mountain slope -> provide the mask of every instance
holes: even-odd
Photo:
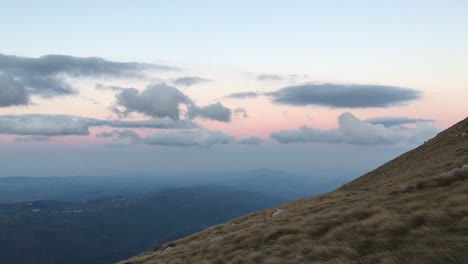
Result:
[[[260,211],[208,229],[204,231],[135,257],[122,263],[128,264],[227,263],[443,263],[466,263],[468,254],[468,117],[421,146],[395,159],[330,193],[284,204],[278,207]]]

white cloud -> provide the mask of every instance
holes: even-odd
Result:
[[[304,126],[296,130],[287,130],[271,133],[271,137],[281,143],[298,143],[317,142],[338,144],[341,143],[364,145],[393,144],[402,143],[421,143],[430,138],[436,135],[439,130],[435,127],[429,124],[418,124],[416,128],[406,129],[397,126],[385,127],[385,125],[368,123],[360,120],[350,113],[344,113],[338,117],[339,125],[338,129],[324,130]]]

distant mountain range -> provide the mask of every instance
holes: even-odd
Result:
[[[103,264],[115,262],[161,245],[169,241],[189,235],[211,226],[251,212],[303,197],[326,192],[338,186],[340,182],[307,177],[277,170],[260,169],[256,170],[231,172],[182,173],[167,175],[141,175],[45,177],[0,177],[0,263],[19,264],[33,264],[74,263]]]
[[[126,196],[136,196],[169,188],[186,187],[201,185],[220,185],[232,187],[237,189],[262,193],[290,200],[297,199],[311,195],[323,193],[339,186],[341,182],[335,179],[326,180],[312,177],[307,177],[277,170],[259,169],[258,170],[229,172],[182,173],[169,175],[145,174],[106,176],[79,176],[57,177],[0,177],[0,202],[8,203],[41,200],[77,201],[81,202],[105,197]]]
[[[104,198],[83,202],[73,202],[46,200],[16,203],[0,204],[0,263],[17,264],[76,264],[80,263],[95,264],[105,264],[115,262],[143,251],[151,249],[169,241],[203,230],[208,227],[248,213],[284,202],[285,199],[254,192],[240,191],[229,187],[215,186],[169,189],[140,196]],[[63,191],[50,188],[52,195],[66,195]],[[79,191],[72,195],[62,197],[79,197]],[[74,184],[84,178],[72,178]],[[37,191],[34,195],[42,194]],[[50,183],[54,179],[47,179]]]

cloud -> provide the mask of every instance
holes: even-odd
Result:
[[[256,98],[263,94],[261,94],[258,92],[236,92],[238,93],[234,93],[224,96],[223,98],[237,99],[241,99]]]
[[[184,77],[179,77],[172,81],[173,84],[178,85],[189,87],[190,86],[197,85],[201,83],[211,82],[212,80],[199,77],[191,76],[186,76]]]
[[[386,127],[380,124],[373,124],[360,120],[350,113],[344,113],[338,117],[339,125],[338,129],[324,130],[304,126],[296,130],[287,130],[271,133],[271,137],[281,143],[303,143],[314,142],[338,144],[341,143],[364,145],[395,144],[400,143],[421,143],[437,134],[438,129],[433,126],[418,126],[413,129],[402,129],[399,127]]]
[[[126,140],[128,139],[132,144],[136,144],[141,142],[141,136],[135,132],[131,130],[114,130],[110,132],[105,132],[97,134],[96,137],[101,138],[110,138],[114,141],[119,141]]]
[[[212,131],[205,129],[197,129],[199,130],[185,131],[181,131],[166,133],[157,133],[144,138],[144,143],[150,145],[178,146],[184,147],[191,146],[209,147],[216,144],[226,144],[234,142],[234,138],[220,131]]]
[[[408,124],[424,123],[429,122],[433,122],[436,120],[428,119],[415,118],[401,117],[376,117],[378,118],[373,118],[365,120],[364,121],[369,123],[376,124],[380,124],[386,126],[386,127],[403,125]]]
[[[20,105],[25,105],[29,104],[30,100],[29,101],[29,96],[23,84],[15,80],[12,76],[4,74],[0,74],[0,107],[4,107]]]
[[[188,113],[189,118],[194,118],[199,117],[205,119],[209,119],[224,122],[230,122],[231,120],[231,116],[232,114],[230,109],[222,105],[222,104],[218,102],[204,107],[200,107],[194,106],[190,107]]]
[[[37,115],[33,114],[31,115],[6,115],[0,116],[0,134],[25,135],[53,136],[66,135],[89,135],[88,123],[82,118],[72,116],[60,115]]]
[[[267,93],[257,92],[240,92],[227,95],[222,98],[231,99],[245,99],[256,98],[262,96],[269,96],[273,103],[297,106],[317,105],[335,108],[357,108],[380,107],[389,107],[398,105],[402,105],[410,101],[419,99],[422,96],[420,92],[412,89],[392,86],[379,85],[339,84],[326,83],[324,84],[308,84],[285,87],[276,91]]]
[[[245,138],[238,141],[239,144],[250,145],[259,145],[263,143],[264,141],[264,140],[257,137],[247,137],[249,138]]]
[[[168,117],[174,120],[179,120],[180,116],[180,110],[179,106],[182,104],[191,104],[191,100],[176,88],[163,83],[161,84],[155,84],[147,86],[145,90],[141,92],[133,88],[129,88],[125,89],[116,95],[116,104],[120,106],[124,107],[124,111],[119,112],[125,115],[127,115],[132,112],[137,112],[153,117]]]
[[[240,116],[246,118],[248,117],[247,110],[244,108],[239,107],[239,108],[234,109],[234,111],[233,111],[235,115]]]
[[[116,99],[115,106],[111,109],[120,116],[126,116],[134,112],[144,114],[151,117],[168,118],[176,121],[181,120],[181,111],[180,106],[184,104],[187,108],[187,117],[190,119],[198,118],[209,119],[223,122],[227,122],[231,121],[231,110],[218,102],[204,107],[197,106],[192,99],[187,96],[176,88],[163,83],[153,84],[148,86],[141,92],[136,89],[132,88],[123,89],[120,93],[116,94]]]
[[[323,84],[309,84],[286,87],[274,92],[268,93],[271,96],[273,103],[300,106],[315,105],[326,106],[336,108],[356,108],[379,107],[388,107],[403,104],[420,98],[420,92],[412,89],[391,86],[377,85],[366,85],[352,84],[348,85],[338,84],[327,83]]]
[[[76,57],[65,55],[48,55],[36,58],[24,57],[0,54],[0,73],[11,75],[13,78],[24,86],[29,94],[45,97],[76,94],[76,92],[66,80],[65,82],[65,77],[122,77],[145,78],[145,71],[155,70],[162,71],[177,70],[177,68],[162,65],[132,62],[118,62],[106,60],[98,57]]]
[[[167,129],[185,129],[196,128],[199,126],[191,120],[174,120],[167,118],[154,119],[150,120],[127,121],[121,120],[106,120],[98,119],[86,118],[88,125],[94,127],[101,126],[105,126],[119,128],[144,128]]]
[[[104,132],[96,135],[98,138],[109,139],[113,140],[110,144],[106,144],[106,146],[129,146],[129,144],[138,144],[142,143],[148,145],[176,146],[181,147],[189,147],[193,146],[208,147],[218,144],[227,144],[236,142],[233,137],[220,131],[212,131],[204,128],[200,128],[196,130],[192,130],[169,132],[159,132],[143,138],[137,133],[131,130],[115,130],[108,132]],[[248,144],[252,145],[261,143],[260,139],[254,138],[248,138],[238,143],[243,144]]]
[[[49,137],[45,136],[33,136],[29,137],[23,137],[15,138],[14,141],[20,143],[40,142],[49,141]]]
[[[65,115],[51,115],[30,114],[26,115],[0,115],[0,134],[22,135],[43,136],[55,136],[78,135],[89,135],[89,127],[99,127],[104,126],[118,128],[144,128],[167,129],[191,129],[199,126],[190,120],[179,120],[175,121],[168,118],[149,120],[132,121],[114,120],[104,120]]]
[[[282,76],[274,74],[260,74],[256,76],[256,79],[260,81],[280,81],[284,79]]]
[[[98,82],[95,86],[95,89],[98,90],[103,91],[107,91],[120,92],[124,90],[129,88],[125,88],[118,86],[111,86],[103,85],[99,83]]]

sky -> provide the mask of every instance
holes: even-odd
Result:
[[[468,48],[468,1],[180,1],[0,1],[2,12],[0,19],[1,44],[0,52],[0,176],[54,176],[234,170],[265,168],[280,169],[315,177],[342,177],[357,176],[419,145],[467,116],[468,110]]]

